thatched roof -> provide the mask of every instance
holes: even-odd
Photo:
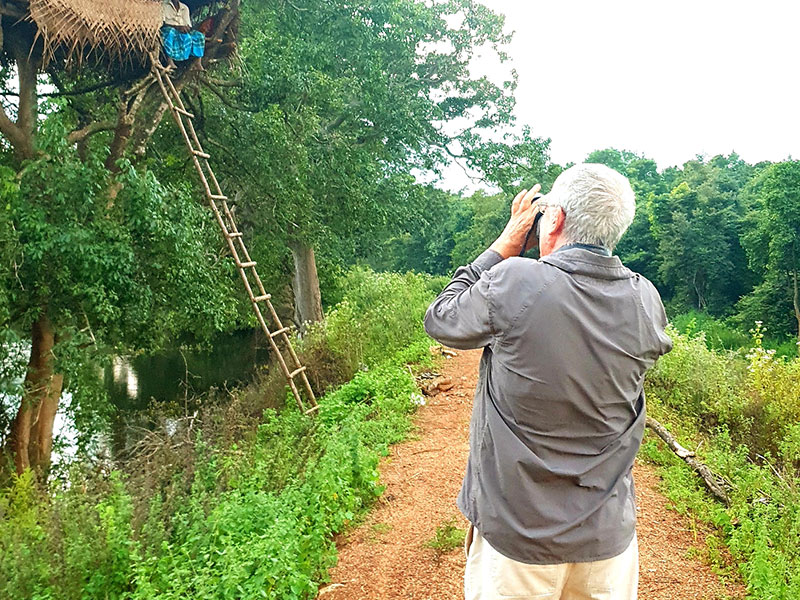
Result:
[[[128,61],[142,57],[159,48],[159,32],[162,21],[161,0],[29,0],[29,13],[44,41],[46,57],[52,57],[57,49],[66,49],[69,55],[83,57],[87,52],[110,56],[111,60]]]

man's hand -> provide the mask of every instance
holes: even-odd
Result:
[[[505,258],[519,255],[526,237],[532,226],[538,209],[536,205],[531,203],[532,199],[541,189],[541,185],[537,184],[530,190],[522,190],[514,199],[511,209],[511,217],[504,230],[498,238],[490,247]]]

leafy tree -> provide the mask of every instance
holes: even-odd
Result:
[[[473,216],[468,228],[457,233],[454,237],[454,246],[451,256],[452,260],[451,269],[469,263],[492,244],[506,224],[510,210],[510,204],[513,199],[503,194],[489,195],[479,190],[469,198]]]
[[[772,165],[763,170],[752,184],[752,193],[755,197],[754,210],[749,214],[748,223],[751,227],[742,238],[753,270],[765,272],[763,280],[748,298],[743,299],[739,309],[743,314],[752,317],[754,313],[772,315],[779,326],[786,326],[787,316],[793,314],[799,341],[800,339],[800,235],[800,161],[791,161]]]
[[[231,296],[232,269],[215,255],[219,237],[206,211],[186,192],[164,188],[151,175],[123,166],[120,174],[112,178],[98,156],[80,159],[59,134],[60,146],[48,148],[50,156],[28,161],[20,175],[5,167],[3,206],[17,238],[0,246],[4,264],[14,267],[2,274],[8,309],[4,324],[20,341],[32,330],[30,360],[23,389],[17,390],[18,405],[3,407],[16,413],[6,444],[20,471],[28,466],[44,467],[49,463],[54,418],[62,391],[71,392],[75,410],[105,410],[92,381],[98,379],[90,364],[104,360],[111,348],[128,351],[159,348],[183,331],[206,337],[237,322],[238,312]],[[112,207],[108,207],[109,180],[121,184]],[[34,392],[38,405],[30,401]]]
[[[300,0],[293,3],[251,3],[244,15],[241,55],[246,66],[243,83],[232,103],[220,101],[206,106],[205,134],[224,149],[225,172],[242,192],[241,215],[271,243],[287,244],[291,250],[296,272],[306,274],[293,280],[298,323],[321,317],[320,289],[312,267],[318,252],[323,260],[352,262],[388,239],[417,231],[428,218],[431,194],[416,183],[415,170],[436,172],[453,160],[460,160],[483,176],[495,180],[518,180],[544,166],[546,143],[525,132],[520,137],[497,140],[488,134],[512,124],[514,80],[501,85],[470,76],[469,63],[478,48],[493,50],[503,57],[503,18],[468,0],[425,2],[410,0],[382,0],[367,2]]]
[[[752,288],[753,276],[745,267],[746,259],[739,241],[743,211],[740,193],[752,173],[752,168],[734,155],[727,157],[716,157],[707,163],[701,160],[686,162],[682,169],[665,173],[665,177],[675,182],[669,193],[653,194],[649,203],[652,233],[657,243],[659,279],[677,305],[684,308],[693,307],[719,315],[729,312],[735,302]]]
[[[369,249],[369,255],[363,258],[374,268],[380,270],[425,272],[437,275],[445,275],[451,273],[451,257],[455,244],[455,236],[468,228],[473,217],[473,210],[471,204],[460,196],[431,187],[424,190],[426,211],[419,221],[408,231],[390,238],[378,247]]]
[[[147,85],[145,65],[139,56],[120,64],[87,60],[80,72],[68,68],[67,52],[57,48],[47,65],[36,26],[17,5],[0,5],[3,44],[0,50],[0,90],[5,100],[0,108],[0,189],[4,211],[0,224],[0,279],[0,316],[4,330],[2,352],[15,358],[0,357],[6,375],[18,365],[19,347],[30,344],[24,384],[16,387],[14,377],[6,379],[2,421],[8,427],[2,432],[4,456],[20,471],[29,467],[45,469],[49,466],[55,415],[63,390],[72,392],[75,410],[100,406],[91,361],[105,357],[111,349],[153,349],[181,331],[203,334],[236,322],[236,308],[225,285],[226,269],[209,249],[220,247],[216,235],[212,243],[210,219],[188,196],[186,187],[164,187],[148,172],[131,170],[131,160],[139,160],[167,108],[156,86]],[[237,12],[239,0],[231,0],[217,27],[227,27]],[[176,76],[176,86],[181,90],[193,76],[184,71]]]

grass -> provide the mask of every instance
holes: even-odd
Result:
[[[693,337],[703,334],[707,348],[714,350],[742,352],[750,349],[752,342],[752,332],[745,331],[726,320],[720,319],[700,311],[693,310],[686,313],[676,315],[670,319],[671,324],[682,334]],[[791,336],[777,337],[770,336],[763,339],[763,347],[775,351],[776,356],[791,359],[797,357],[797,339]]]

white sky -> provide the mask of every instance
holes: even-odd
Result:
[[[551,138],[551,159],[557,163],[580,162],[593,150],[611,147],[642,153],[656,160],[661,169],[684,162],[700,154],[713,155],[735,151],[749,163],[800,155],[800,2],[765,0],[754,2],[705,0],[658,2],[643,0],[479,0],[488,7],[506,15],[507,29],[515,32],[509,51],[513,67],[518,70],[517,115],[519,123],[530,125],[535,136]],[[485,73],[497,81],[509,67],[484,59],[475,63],[473,75]],[[444,185],[455,190],[469,183],[461,169],[448,170]]]

